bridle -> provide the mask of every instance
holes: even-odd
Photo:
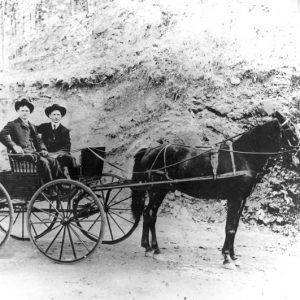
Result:
[[[300,132],[299,130],[291,120],[291,119],[287,118],[281,125],[280,123],[280,128],[284,130],[281,130],[282,134],[285,135],[285,138],[288,144],[291,148],[291,149],[295,150],[295,153],[293,153],[292,158],[294,165],[296,165],[300,163],[298,157],[297,157],[300,151]],[[286,135],[284,132],[286,131],[287,130],[288,130],[292,132],[294,131],[296,136],[298,140],[298,142],[295,146]],[[285,130],[282,128],[287,125],[287,129]]]
[[[291,148],[299,148],[300,142],[300,132],[293,122],[292,123],[291,119],[287,119],[281,124],[280,125],[280,129],[281,127],[283,130],[283,136],[285,131],[288,130],[292,132],[294,131],[296,136],[298,140],[298,141],[297,145],[293,145],[289,138],[286,135],[285,138],[287,141],[287,142]],[[287,126],[288,128],[285,130],[283,128],[283,127]]]

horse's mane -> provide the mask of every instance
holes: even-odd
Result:
[[[246,132],[233,143],[236,145],[246,145],[248,144],[254,146],[254,145],[258,145],[261,141],[267,137],[272,137],[274,140],[279,137],[280,133],[280,125],[277,119],[273,119],[263,124],[257,126]]]

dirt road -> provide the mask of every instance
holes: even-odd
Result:
[[[81,263],[70,265],[63,265],[52,263],[45,258],[28,242],[21,242],[10,239],[4,248],[0,248],[0,283],[2,299],[42,300],[75,299],[107,299],[111,300],[120,299],[180,299],[184,300],[197,299],[296,299],[298,295],[298,268],[300,260],[300,240],[292,240],[264,229],[255,227],[248,227],[242,224],[237,236],[236,249],[241,265],[234,270],[223,269],[220,251],[224,236],[224,223],[209,224],[205,223],[195,223],[184,215],[176,217],[168,216],[160,217],[158,221],[158,235],[161,247],[164,253],[164,260],[160,261],[145,257],[140,245],[141,224],[132,236],[124,242],[113,246],[102,245],[92,257]]]

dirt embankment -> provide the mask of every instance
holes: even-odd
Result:
[[[95,2],[87,15],[85,7],[69,14],[66,7],[61,6],[55,19],[56,6],[46,4],[42,20],[33,35],[26,35],[25,41],[15,36],[14,52],[9,58],[9,67],[0,80],[1,114],[1,127],[8,120],[14,117],[12,100],[22,95],[29,95],[35,103],[36,109],[32,120],[37,123],[45,121],[44,108],[51,103],[57,102],[69,108],[64,121],[71,131],[74,150],[89,145],[105,145],[109,154],[108,159],[127,170],[129,177],[133,154],[140,148],[153,144],[159,139],[167,141],[178,141],[193,145],[207,145],[244,131],[257,124],[264,122],[267,118],[267,113],[275,107],[295,121],[299,119],[298,107],[300,98],[299,49],[297,42],[298,15],[290,10],[283,11],[269,1],[255,1],[250,4],[245,1],[231,1],[224,3],[220,1],[126,1]],[[245,220],[270,226],[276,230],[282,230],[287,234],[292,233],[291,225],[297,224],[298,206],[298,172],[279,165],[259,184],[246,209]],[[179,197],[187,207],[194,207],[193,199],[170,195],[165,211],[172,206],[172,199]],[[218,211],[224,211],[224,202],[218,201],[211,219],[219,220]],[[204,202],[200,204],[198,211],[206,211]],[[196,220],[199,212],[194,209]]]

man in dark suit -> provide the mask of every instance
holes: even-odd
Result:
[[[37,126],[37,130],[41,137],[51,157],[55,157],[63,168],[67,167],[70,176],[72,179],[76,175],[75,160],[70,153],[71,145],[70,134],[68,129],[61,124],[61,119],[65,116],[66,112],[66,108],[57,104],[53,104],[45,109],[45,113],[51,122],[47,123],[43,123]]]
[[[5,145],[10,153],[21,154],[33,154],[36,158],[38,171],[44,183],[48,182],[54,179],[65,178],[62,172],[57,160],[48,156],[48,153],[46,147],[40,138],[35,127],[29,120],[30,114],[33,112],[34,108],[33,104],[29,102],[27,98],[23,98],[19,101],[16,101],[15,105],[15,109],[20,117],[12,121],[7,123],[0,133],[0,142]]]

